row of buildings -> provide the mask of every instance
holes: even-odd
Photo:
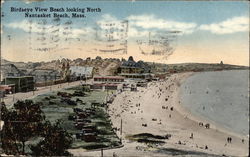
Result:
[[[68,62],[64,62],[61,67],[61,70],[49,69],[32,69],[24,71],[20,70],[13,64],[6,64],[1,66],[1,85],[0,90],[9,92],[10,93],[21,92],[25,92],[35,90],[36,87],[45,86],[51,85],[68,81],[74,81],[79,80],[90,79],[94,76],[92,87],[93,89],[98,88],[108,88],[113,89],[117,88],[117,84],[124,82],[124,79],[141,79],[146,80],[152,78],[152,75],[150,66],[142,61],[135,62],[133,58],[134,57],[130,56],[127,61],[123,60],[118,67],[114,72],[114,76],[95,76],[97,70],[98,72],[98,67],[80,66],[70,66]]]
[[[95,76],[91,85],[91,89],[117,89],[127,87],[131,88],[132,91],[136,85],[143,86],[144,86],[144,82],[147,80],[151,80],[153,77],[153,75],[151,71],[151,67],[147,64],[142,61],[135,62],[132,56],[130,56],[127,61],[125,59],[116,70],[116,76]]]
[[[13,64],[3,64],[5,65],[1,65],[1,83],[0,90],[2,91],[6,91],[6,93],[25,92],[31,91],[35,89],[35,87],[45,86],[63,82],[64,78],[63,70],[59,71],[60,70],[48,69],[33,69],[24,71],[20,70]],[[69,72],[70,80],[72,81],[87,78],[92,78],[93,76],[93,67],[74,66],[70,66],[72,67],[69,67]]]

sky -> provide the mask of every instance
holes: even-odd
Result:
[[[1,5],[4,16],[1,19],[1,52],[4,59],[15,61],[47,61],[56,59],[69,58],[71,59],[101,56],[101,57],[126,58],[133,55],[135,60],[140,60],[170,64],[175,63],[188,63],[192,62],[205,63],[218,63],[222,61],[227,64],[245,65],[249,65],[249,3],[245,1],[156,1],[65,1],[36,1],[38,2],[5,0]],[[11,12],[12,7],[18,9],[32,8],[34,10],[29,14],[51,14],[50,18],[43,18],[25,17],[25,12]],[[79,10],[85,9],[83,13],[79,11],[77,13],[85,16],[81,18],[72,18],[72,12],[67,12],[66,8]],[[62,18],[58,19],[53,17],[53,13],[68,14],[69,18]],[[34,7],[47,8],[48,12],[36,12]],[[50,12],[50,7],[59,9],[63,8],[64,12]],[[93,8],[96,12],[87,12],[87,8]]]

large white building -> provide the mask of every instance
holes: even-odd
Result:
[[[81,77],[92,78],[93,76],[93,67],[77,66],[70,66],[70,74],[73,76],[77,77]]]

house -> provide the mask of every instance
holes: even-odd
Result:
[[[79,79],[83,77],[84,78],[92,78],[93,76],[93,72],[94,68],[93,67],[77,66],[70,66],[70,75]]]
[[[15,86],[15,92],[14,90],[15,94],[17,92],[24,92],[33,91],[35,89],[35,85],[34,78],[33,76],[23,76],[19,77],[6,77],[4,82],[5,82],[6,85],[9,85],[14,84]]]
[[[24,73],[13,64],[5,64],[1,65],[1,81],[5,81],[3,80],[7,77],[17,77],[24,76]]]
[[[35,69],[31,71],[30,71],[28,75],[30,76],[34,76],[34,81],[37,83],[41,83],[55,81],[61,79],[61,75],[59,71],[52,69]]]
[[[131,73],[129,74],[134,73],[142,73],[143,71],[142,67],[138,63],[134,61],[132,56],[131,55],[128,59],[128,61],[124,61],[119,68],[118,72],[123,73]]]
[[[127,78],[146,79],[150,77],[151,70],[150,66],[142,61],[135,62],[132,56],[131,55],[128,59],[128,61],[124,61],[118,69],[118,75]]]

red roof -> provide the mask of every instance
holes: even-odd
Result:
[[[8,86],[4,85],[5,86],[1,85],[0,88],[0,89],[7,90],[11,90],[12,88]]]
[[[117,86],[117,84],[106,84],[102,83],[104,84],[92,84],[95,86]]]
[[[116,76],[109,76],[111,77],[107,76],[97,76],[95,77],[94,76],[94,80],[96,78],[101,79],[124,79],[124,77]]]

